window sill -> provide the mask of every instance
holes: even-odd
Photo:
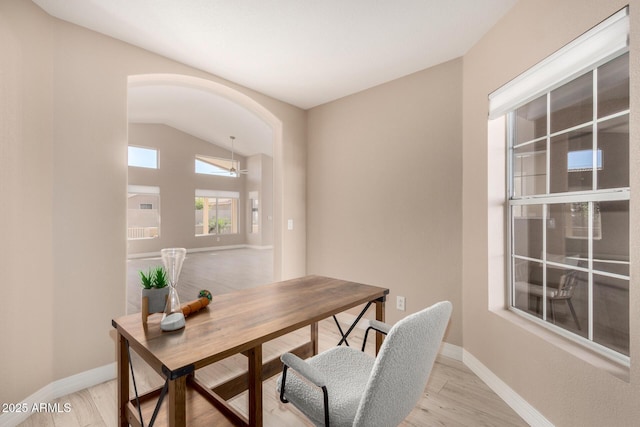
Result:
[[[619,379],[628,383],[630,382],[630,367],[612,360],[601,355],[577,343],[563,337],[512,312],[503,308],[504,309],[492,310],[494,314],[515,325],[577,358]]]

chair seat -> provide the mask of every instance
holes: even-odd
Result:
[[[544,297],[543,286],[541,285],[533,284],[525,282],[516,282],[516,290],[538,297]],[[547,287],[547,298],[557,299],[566,298],[570,298],[572,295],[562,295],[560,291],[556,288],[551,287]]]
[[[307,360],[308,363],[316,368],[325,376],[330,408],[331,408],[330,420],[331,426],[352,426],[360,402],[375,362],[375,358],[351,347],[335,347]],[[324,425],[324,407],[322,390],[296,375],[296,371],[288,370],[284,397],[292,403],[317,425]],[[277,388],[280,392],[282,376],[277,381]]]

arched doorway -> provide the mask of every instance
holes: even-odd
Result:
[[[129,118],[129,145],[137,145],[143,148],[158,148],[157,163],[164,176],[157,171],[138,173],[137,168],[129,168],[129,188],[141,191],[148,188],[160,194],[157,207],[147,201],[135,204],[148,209],[157,209],[159,230],[153,238],[128,239],[128,258],[148,258],[158,264],[157,255],[161,247],[178,246],[192,250],[194,254],[211,250],[237,249],[243,246],[271,248],[271,281],[279,279],[281,254],[279,216],[282,211],[274,202],[282,200],[282,184],[273,179],[273,170],[282,164],[282,123],[278,118],[256,101],[244,94],[217,82],[191,76],[172,74],[147,74],[128,77]],[[197,218],[198,192],[221,206],[235,197],[235,207],[240,213],[238,233],[206,235],[185,225],[175,226],[189,221],[183,207],[192,202],[196,191],[196,222]],[[231,151],[231,158],[241,159],[241,170],[249,166],[247,176],[235,176],[242,179],[215,178],[221,185],[211,186],[205,177],[194,175],[193,162],[200,155],[209,155],[207,145],[216,147],[210,158],[228,159]],[[265,214],[257,224],[251,221],[256,209],[264,209]],[[182,173],[190,174],[191,183],[173,178]],[[166,176],[169,165],[173,168],[170,181]],[[262,179],[269,179],[268,185],[255,184]],[[139,142],[139,134],[145,134],[146,142]],[[261,170],[260,178],[256,178],[255,169]],[[179,185],[183,189],[181,194],[175,194]],[[191,202],[182,193],[190,193]],[[201,148],[184,148],[197,145]],[[128,293],[133,288],[128,284]],[[250,234],[257,231],[260,236]]]

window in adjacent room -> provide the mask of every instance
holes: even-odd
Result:
[[[511,309],[563,335],[617,360],[629,363],[629,211],[630,195],[629,164],[629,92],[628,15],[624,9],[490,96],[492,119],[506,114],[508,157],[507,185],[508,189],[509,303]]]
[[[195,160],[195,172],[199,174],[213,175],[220,176],[237,177],[237,171],[239,168],[239,162],[235,160],[200,155],[196,155]]]
[[[249,193],[249,206],[251,211],[250,214],[250,220],[251,226],[249,232],[254,234],[259,233],[260,225],[259,227],[260,222],[259,209],[259,197],[257,191],[253,191]]]
[[[159,237],[160,229],[160,187],[129,185],[128,190],[127,232],[128,239],[149,239]]]
[[[141,167],[143,168],[158,169],[158,152],[156,149],[140,147],[136,146],[128,146],[128,166]]]
[[[195,236],[211,235],[238,234],[238,219],[239,193],[230,191],[196,190],[195,197]]]

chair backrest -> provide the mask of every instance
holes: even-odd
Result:
[[[413,409],[424,391],[428,379],[452,311],[452,304],[448,301],[443,301],[419,312],[408,316],[395,324],[388,333],[377,357],[354,421],[354,426],[365,427],[397,426]]]
[[[563,274],[560,279],[557,293],[554,298],[571,298],[575,289],[577,285],[577,271],[571,271],[571,272]]]

